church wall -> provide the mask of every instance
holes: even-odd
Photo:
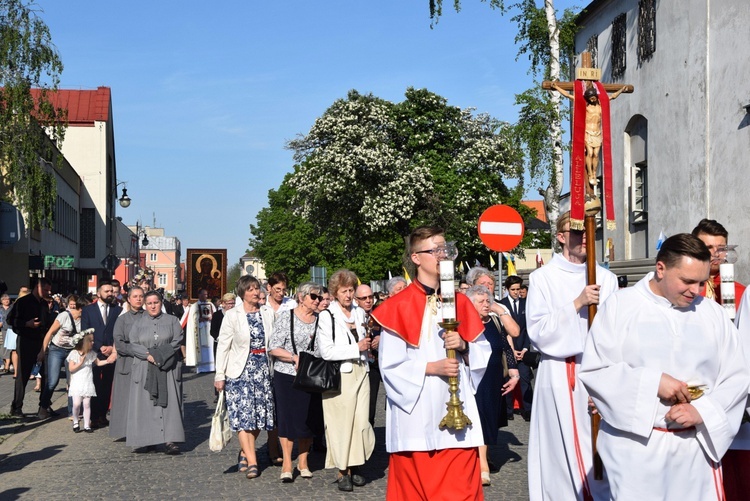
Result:
[[[748,169],[742,167],[746,159],[750,160],[750,120],[742,106],[750,103],[750,89],[742,88],[750,70],[750,10],[743,6],[743,0],[727,0],[721,3],[704,0],[656,0],[656,50],[650,59],[639,65],[637,52],[638,40],[638,0],[593,2],[580,21],[582,28],[576,38],[576,51],[582,52],[592,34],[598,34],[598,58],[604,82],[633,84],[635,88],[634,94],[622,94],[611,107],[615,205],[618,227],[613,233],[605,230],[600,246],[610,237],[614,239],[616,259],[638,258],[643,245],[651,246],[649,257],[655,256],[655,244],[662,229],[667,235],[690,231],[701,218],[710,217],[724,224],[730,234],[730,243],[741,243],[738,274],[745,283],[750,277],[750,217],[750,198],[746,194],[750,185],[746,180]],[[646,237],[642,226],[635,231],[629,225],[630,153],[626,152],[628,123],[639,114],[648,121],[648,224]],[[624,76],[615,82],[611,78],[611,26],[615,17],[623,11],[627,16],[627,62]]]

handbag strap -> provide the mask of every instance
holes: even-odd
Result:
[[[308,345],[307,351],[314,353],[315,347],[315,342],[317,334],[318,328],[318,323],[320,316],[321,312],[317,316],[313,335]],[[332,338],[334,344],[335,342],[335,320],[331,312],[327,309],[322,311],[329,313],[331,317],[332,329]]]
[[[295,355],[299,354],[297,352],[294,336],[294,311],[290,309],[290,336],[293,350],[293,354]]]
[[[78,333],[77,327],[76,326],[75,321],[70,311],[67,311],[69,317],[72,325],[72,334]]]

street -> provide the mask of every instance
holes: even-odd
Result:
[[[30,416],[38,407],[38,394],[31,391],[33,381],[29,382],[24,410],[27,416],[22,423],[8,419],[13,380],[9,374],[0,378],[0,499],[118,499],[225,499],[302,500],[317,499],[381,500],[385,498],[388,458],[384,444],[384,392],[381,385],[379,408],[375,425],[377,441],[375,451],[362,471],[370,483],[350,493],[339,492],[335,483],[335,469],[321,470],[325,453],[311,453],[309,465],[315,477],[308,480],[296,477],[293,484],[281,484],[279,480],[280,468],[267,466],[266,433],[261,433],[258,443],[261,476],[251,481],[236,472],[237,439],[234,435],[226,450],[216,453],[209,451],[208,440],[214,405],[213,374],[194,374],[185,372],[184,379],[186,444],[182,444],[182,455],[166,456],[162,449],[148,453],[135,453],[122,442],[110,440],[105,427],[90,434],[74,434],[65,413],[66,399],[63,380],[53,398],[53,406],[62,416],[42,422]],[[492,476],[492,485],[484,488],[487,500],[528,500],[525,457],[529,425],[518,416],[509,426],[500,430],[499,445],[490,448],[490,456],[502,469]]]

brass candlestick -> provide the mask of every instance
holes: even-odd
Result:
[[[459,431],[472,424],[471,420],[466,416],[462,409],[463,403],[458,397],[458,392],[459,388],[458,381],[458,377],[448,377],[449,389],[449,400],[446,404],[448,412],[439,424],[440,429],[449,428]],[[454,319],[448,319],[438,323],[446,332],[451,331],[455,332],[460,323]],[[456,359],[456,349],[446,349],[447,358]]]

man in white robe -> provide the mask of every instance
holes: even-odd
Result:
[[[585,236],[583,231],[570,231],[569,211],[558,218],[556,237],[562,248],[562,253],[553,255],[552,261],[530,274],[526,308],[527,330],[532,346],[542,354],[537,372],[529,435],[528,458],[528,478],[530,499],[534,501],[543,500],[608,499],[608,486],[606,480],[594,480],[591,440],[591,421],[588,411],[588,393],[576,378],[588,333],[588,305],[601,303],[618,288],[616,276],[598,265],[596,269],[596,285],[587,286]]]
[[[612,499],[723,500],[720,461],[736,434],[745,408],[750,378],[736,329],[722,308],[715,301],[700,297],[700,290],[709,278],[710,252],[698,238],[689,234],[677,234],[667,239],[660,248],[655,269],[633,287],[616,293],[602,306],[594,321],[584,354],[580,376],[602,418],[597,445],[608,475]]]
[[[195,367],[198,373],[215,371],[215,364],[213,350],[214,339],[210,336],[210,327],[212,316],[215,311],[215,306],[208,299],[208,295],[207,290],[203,289],[199,291],[199,300],[191,306],[188,314],[185,332],[186,340],[186,366],[191,367]]]
[[[382,327],[379,351],[379,362],[387,397],[386,424],[386,449],[391,453],[387,493],[388,501],[442,499],[483,499],[478,452],[478,446],[483,445],[483,436],[474,394],[485,371],[492,349],[483,334],[484,327],[474,307],[465,295],[456,293],[456,318],[461,322],[457,332],[445,332],[437,323],[442,321],[442,308],[438,296],[440,283],[439,262],[444,255],[446,243],[441,228],[424,227],[413,230],[409,244],[410,257],[417,267],[416,280],[399,294],[389,298],[371,314]],[[448,376],[459,376],[459,397],[463,402],[463,411],[473,423],[460,431],[439,428],[449,397]],[[458,360],[446,358],[446,348],[458,349]]]

